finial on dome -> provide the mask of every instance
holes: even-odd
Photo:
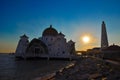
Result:
[[[50,28],[52,28],[52,25],[50,25]]]
[[[52,27],[52,25],[50,25],[50,27],[45,29],[42,34],[44,36],[54,36],[58,35],[58,34],[57,30]]]

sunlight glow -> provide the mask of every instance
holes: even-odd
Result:
[[[90,39],[90,37],[88,36],[84,36],[82,39],[84,43],[89,43]]]

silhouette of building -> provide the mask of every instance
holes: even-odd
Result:
[[[103,20],[101,27],[101,49],[104,49],[108,47],[108,45],[109,47],[107,34],[105,22]]]
[[[50,27],[45,29],[42,34],[42,37],[38,38],[36,38],[32,39],[29,43],[28,37],[25,35],[21,36],[16,49],[16,54],[15,52],[16,57],[28,58],[31,57],[40,57],[45,58],[43,57],[48,58],[70,58],[72,54],[73,56],[75,53],[75,42],[74,42],[71,40],[67,42],[65,36],[62,32],[58,33],[58,31],[50,25]]]
[[[101,53],[103,54],[103,58],[108,59],[119,60],[120,52],[120,46],[116,45],[112,44],[114,45],[109,46],[108,41],[107,33],[106,28],[105,22],[103,20],[102,24],[101,37]]]
[[[114,44],[110,46],[103,50],[104,58],[107,59],[117,60],[120,61],[120,46]]]

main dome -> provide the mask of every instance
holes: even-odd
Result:
[[[52,25],[50,25],[50,27],[45,29],[42,34],[42,36],[54,36],[58,35],[58,34],[57,30],[52,27]]]

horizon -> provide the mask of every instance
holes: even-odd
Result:
[[[50,0],[52,1],[47,0],[43,1],[35,0],[22,0],[18,1],[14,0],[8,1],[10,0],[1,0],[0,3],[0,37],[1,35],[0,42],[0,53],[8,53],[15,52],[18,42],[20,38],[18,38],[24,34],[26,34],[29,38],[30,42],[33,38],[37,38],[42,36],[42,32],[52,24],[53,28],[55,28],[58,32],[62,32],[67,40],[68,41],[72,39],[75,43],[75,46],[77,51],[90,49],[94,47],[100,47],[101,33],[101,27],[102,21],[105,21],[108,38],[109,45],[115,44],[120,46],[120,36],[119,38],[120,30],[120,22],[119,24],[120,18],[120,7],[119,5],[120,1],[118,0],[100,0],[102,1],[94,0],[91,1],[87,0],[60,0],[62,1],[56,0]],[[90,42],[86,44],[80,39],[85,36],[87,36],[86,35],[90,37]]]

